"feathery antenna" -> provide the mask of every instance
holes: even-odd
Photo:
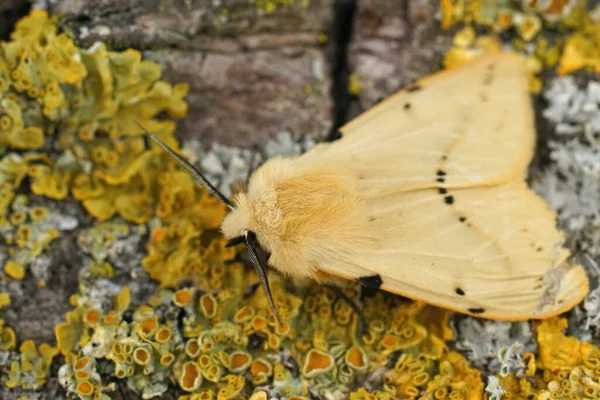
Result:
[[[234,207],[233,203],[205,178],[201,172],[185,159],[175,152],[155,135],[146,129],[140,124],[134,120],[134,123],[140,127],[146,134],[152,138],[152,140],[171,156],[183,167],[191,174],[195,182],[205,186],[209,191],[210,193],[218,198],[232,210]]]
[[[260,283],[264,293],[269,303],[270,307],[278,322],[281,323],[281,319],[274,303],[267,276],[266,268],[260,260],[256,249],[258,244],[255,233],[250,231],[245,231],[244,236],[232,239],[227,244],[227,248],[245,241],[252,262],[259,277]],[[235,208],[233,203],[228,199],[202,175],[202,173],[186,160],[175,152],[155,135],[146,129],[138,122],[134,121],[148,136],[179,163],[183,167],[191,174],[196,182],[205,186],[213,195],[217,197],[231,209]]]
[[[258,254],[256,250],[257,242],[255,233],[251,231],[245,231],[244,235],[246,243],[250,256],[252,262],[259,277],[260,283],[264,293],[269,303],[269,305],[278,322],[281,323],[281,318],[274,303],[267,276],[266,268],[259,259]]]

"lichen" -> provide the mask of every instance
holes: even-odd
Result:
[[[534,398],[541,399],[570,398],[591,399],[598,398],[598,381],[600,377],[600,349],[592,343],[580,342],[577,338],[566,336],[563,331],[567,328],[567,320],[555,317],[536,323],[537,339],[540,347],[539,356],[530,353],[526,355],[527,369],[523,376],[519,377],[515,373],[510,373],[505,376],[498,375],[495,379],[489,379],[487,391],[498,396],[502,393],[505,398]]]
[[[454,36],[454,47],[449,50],[445,56],[444,63],[446,67],[458,65],[489,52],[491,42],[495,51],[501,48],[500,34],[514,33],[509,44],[513,50],[525,55],[530,73],[530,91],[537,94],[542,88],[542,82],[539,75],[545,67],[555,67],[558,74],[566,74],[585,68],[596,72],[600,71],[600,7],[590,12],[587,7],[587,2],[580,0],[558,1],[523,1],[519,2],[480,0],[440,0],[441,27],[446,30],[458,25],[466,25]],[[556,35],[546,34],[545,27],[565,32],[559,40]],[[478,28],[479,36],[474,35],[474,27]]]
[[[558,210],[558,226],[566,232],[567,237],[576,238],[578,249],[592,277],[592,282],[598,282],[599,272],[596,261],[600,255],[600,219],[597,212],[600,201],[600,184],[598,178],[600,171],[600,157],[597,137],[600,133],[600,111],[597,106],[600,101],[600,83],[591,79],[585,87],[579,87],[571,76],[553,78],[543,94],[548,106],[541,113],[554,127],[555,135],[548,141],[549,157],[553,162],[533,182],[533,188],[546,199],[552,208]],[[583,324],[571,324],[582,327],[575,332],[579,338],[590,340],[600,324],[599,318],[600,300],[598,289],[593,287],[582,305],[576,308],[573,316],[574,320],[583,320]]]
[[[105,220],[117,214],[136,223],[146,222],[155,214],[160,195],[157,183],[158,175],[171,161],[156,148],[145,149],[140,128],[133,122],[140,122],[170,143],[175,126],[172,121],[155,119],[156,114],[165,113],[173,119],[186,115],[187,105],[183,99],[187,92],[186,84],[171,85],[159,79],[162,73],[157,63],[141,60],[141,53],[132,49],[121,52],[110,52],[102,42],[84,50],[77,47],[67,33],[59,33],[53,19],[43,10],[34,9],[16,25],[10,41],[0,43],[0,156],[4,155],[0,160],[0,231],[3,241],[10,246],[10,256],[2,270],[13,279],[24,279],[29,262],[41,256],[59,235],[55,218],[45,219],[49,213],[47,209],[28,206],[29,198],[16,194],[28,177],[30,192],[60,201],[70,195],[81,201],[88,212],[99,220]],[[17,154],[24,150],[43,150],[50,141],[59,143],[51,155],[40,153]],[[92,269],[99,274],[110,275],[111,266],[101,262]],[[45,285],[45,279],[41,276],[38,284]]]
[[[148,254],[141,262],[151,278],[158,280],[163,287],[174,287],[184,280],[189,279],[196,281],[203,290],[214,290],[223,287],[226,281],[239,275],[240,264],[230,264],[236,253],[235,248],[225,248],[226,241],[217,232],[227,208],[218,200],[205,191],[197,189],[188,174],[181,171],[165,171],[160,176],[161,195],[158,213],[163,222],[152,230],[151,239],[148,245]]]
[[[173,86],[160,79],[161,71],[157,63],[141,60],[141,53],[132,49],[121,52],[110,52],[102,42],[84,50],[77,48],[67,34],[58,32],[53,20],[42,10],[34,10],[17,24],[9,42],[2,42],[0,56],[0,144],[3,149],[41,149],[48,137],[58,141],[63,156],[38,167],[35,174],[29,174],[32,178],[31,190],[36,194],[63,200],[69,193],[81,201],[86,209],[98,219],[104,220],[117,213],[130,221],[145,222],[153,215],[157,196],[155,189],[156,176],[161,168],[162,156],[155,150],[145,150],[142,139],[134,139],[142,133],[134,122],[139,122],[168,141],[175,128],[173,121],[152,119],[156,115],[165,111],[171,118],[180,118],[187,113],[187,105],[183,99],[187,92],[187,85],[180,84]]]
[[[58,349],[47,344],[43,343],[37,349],[34,341],[28,340],[22,343],[19,349],[20,353],[19,360],[11,362],[9,373],[4,383],[8,388],[37,389],[41,388],[45,383],[53,358],[58,354]]]
[[[5,325],[5,321],[2,319],[0,319],[0,351],[11,350],[15,348],[16,342],[16,338],[15,333],[13,329]]]

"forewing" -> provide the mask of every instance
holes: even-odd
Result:
[[[532,157],[535,139],[534,116],[528,91],[527,73],[523,59],[519,56],[510,54],[496,54],[481,57],[465,66],[439,73],[416,83],[387,99],[341,128],[342,138],[332,143],[321,144],[301,157],[302,162],[308,165],[321,165],[329,163],[342,163],[352,169],[361,183],[361,189],[381,191],[405,191],[437,186],[442,181],[446,187],[464,187],[503,182],[515,177],[522,178]]]

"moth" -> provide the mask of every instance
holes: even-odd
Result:
[[[278,317],[269,286],[267,270],[257,251],[260,247],[270,254],[268,265],[288,277],[335,285],[344,279],[462,313],[483,318],[514,321],[545,318],[565,312],[581,301],[590,289],[583,267],[569,263],[570,252],[563,247],[564,237],[556,228],[556,215],[549,205],[528,187],[525,180],[535,145],[535,124],[524,59],[513,53],[488,54],[457,68],[439,72],[406,87],[342,127],[337,140],[321,143],[298,157],[269,159],[250,176],[247,189],[228,200],[195,168],[149,132],[154,141],[179,161],[195,178],[230,208],[220,227],[229,245],[245,243],[273,313]]]

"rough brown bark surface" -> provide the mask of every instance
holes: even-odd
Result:
[[[375,103],[388,96],[410,83],[432,72],[435,65],[440,63],[444,53],[452,46],[452,35],[442,33],[434,16],[438,2],[433,0],[416,0],[405,2],[400,2],[389,0],[359,2],[359,7],[355,21],[355,36],[350,49],[350,53],[355,72],[361,82],[360,107],[362,111],[371,108]]]
[[[189,100],[190,108],[188,117],[180,124],[180,137],[193,137],[201,139],[208,144],[216,142],[246,146],[260,144],[277,133],[286,130],[299,135],[320,135],[328,129],[331,100],[329,96],[325,54],[318,35],[327,32],[331,18],[332,0],[311,1],[309,6],[296,5],[271,9],[268,3],[260,9],[254,2],[242,1],[163,2],[155,1],[102,1],[58,0],[53,11],[65,14],[64,26],[72,30],[80,45],[86,47],[97,41],[109,43],[112,49],[136,48],[144,51],[145,56],[161,63],[164,67],[166,80],[173,82],[187,81],[190,86]]]
[[[437,2],[430,0],[397,1],[383,0],[360,2],[354,20],[336,20],[336,13],[354,3],[350,0],[311,0],[306,7],[298,0],[291,6],[270,6],[270,2],[259,3],[246,0],[204,1],[200,2],[178,1],[170,2],[131,0],[58,0],[51,11],[64,14],[63,26],[70,29],[83,47],[102,41],[108,43],[112,49],[134,48],[143,50],[146,57],[164,65],[165,79],[172,82],[187,81],[190,85],[190,115],[180,124],[179,137],[195,137],[208,144],[215,142],[245,146],[258,145],[282,130],[298,135],[324,136],[336,121],[332,116],[338,103],[343,103],[347,90],[332,90],[331,75],[346,82],[345,76],[330,68],[340,62],[338,50],[345,51],[344,42],[349,39],[336,34],[340,24],[354,24],[356,36],[349,53],[356,72],[366,77],[363,109],[379,98],[388,95],[403,84],[430,71],[432,60],[448,42],[437,43],[433,18]]]

